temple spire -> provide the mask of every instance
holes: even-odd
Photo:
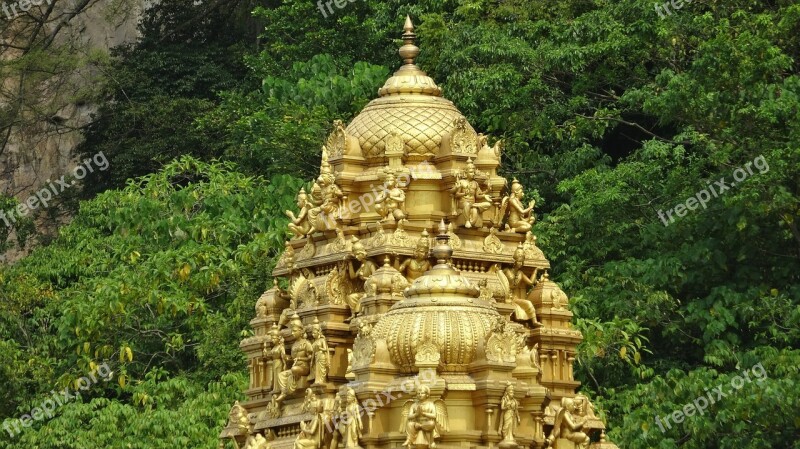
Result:
[[[404,44],[399,50],[399,53],[405,65],[415,65],[415,59],[419,54],[420,49],[415,45],[416,35],[414,32],[414,26],[409,15],[407,15],[404,27],[404,32],[402,36]]]

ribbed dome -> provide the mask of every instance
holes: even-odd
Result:
[[[479,289],[445,262],[452,253],[449,243],[445,227],[437,238],[439,244],[432,250],[439,263],[414,282],[404,293],[405,299],[394,305],[376,324],[372,332],[373,337],[386,340],[391,360],[405,372],[415,372],[415,358],[418,348],[425,342],[433,343],[440,349],[440,369],[445,372],[464,371],[477,357],[479,341],[485,341],[493,325],[500,316],[491,304],[479,299]]]
[[[384,157],[386,138],[393,134],[403,139],[405,155],[416,155],[430,157],[436,155],[444,135],[451,132],[457,119],[464,117],[451,101],[443,99],[441,90],[431,78],[414,64],[414,58],[419,54],[419,48],[414,45],[415,36],[411,22],[407,17],[403,37],[405,44],[400,48],[399,52],[405,63],[385,84],[379,91],[379,97],[371,101],[347,127],[347,133],[357,138],[364,156],[368,158]],[[467,124],[470,132],[474,132],[471,126]]]

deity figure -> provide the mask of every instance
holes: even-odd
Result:
[[[335,184],[336,177],[327,161],[327,154],[323,151],[323,160],[320,175],[312,187],[310,200],[313,206],[308,212],[308,220],[310,224],[310,230],[305,234],[309,234],[315,231],[323,231],[336,229],[337,225],[337,221],[341,215],[341,205],[344,200],[344,195],[340,188]]]
[[[443,431],[447,431],[447,413],[445,403],[440,400],[434,401],[430,399],[430,389],[426,384],[419,387],[416,400],[409,401],[405,404],[403,412],[404,430],[408,436],[402,446],[419,449],[435,449],[436,445],[435,441]]]
[[[488,285],[488,280],[484,278],[478,281],[478,286],[480,294],[479,295],[479,299],[492,303],[496,302],[494,299],[492,290]]]
[[[353,293],[346,298],[346,302],[352,311],[351,319],[358,315],[361,310],[361,300],[365,295],[363,288],[363,284],[377,269],[376,264],[367,258],[367,253],[362,243],[354,236],[352,242],[351,256],[360,264],[357,270],[352,259],[348,261],[348,275],[351,280],[360,280],[362,284],[362,291]]]
[[[314,384],[317,385],[323,384],[327,381],[327,376],[330,365],[329,355],[329,349],[326,338],[322,332],[318,319],[315,316],[311,329],[311,335],[314,340],[312,344],[313,364],[313,374],[315,379]]]
[[[535,222],[535,218],[533,211],[535,204],[535,200],[530,201],[527,208],[523,206],[522,200],[524,196],[523,186],[514,178],[509,195],[502,199],[501,210],[503,215],[508,214],[506,222],[506,230],[523,233],[528,232],[532,227]]]
[[[561,399],[562,406],[556,416],[553,429],[550,435],[547,439],[547,444],[551,447],[558,449],[556,442],[560,437],[574,443],[581,449],[588,449],[590,442],[590,437],[583,430],[587,420],[585,415],[582,403],[576,402],[574,398],[565,397]]]
[[[295,339],[291,349],[291,359],[293,362],[291,369],[281,371],[277,377],[277,383],[281,393],[274,399],[279,403],[283,401],[287,395],[296,391],[298,387],[299,382],[309,375],[310,371],[310,362],[312,355],[312,345],[306,337],[305,331],[302,322],[297,314],[293,314],[290,325],[291,332]]]
[[[273,325],[269,334],[272,346],[267,355],[266,355],[272,363],[270,373],[271,374],[270,378],[271,382],[265,386],[271,389],[273,393],[278,393],[280,390],[278,383],[279,374],[286,369],[286,363],[287,355],[285,349],[284,340],[277,325]]]
[[[269,449],[272,447],[268,440],[260,433],[256,433],[255,435],[249,436],[244,445],[243,449]]]
[[[238,427],[241,429],[249,429],[250,423],[247,410],[239,403],[240,402],[236,400],[229,413],[228,427]]]
[[[414,252],[414,256],[404,261],[395,268],[400,272],[405,275],[410,283],[421,276],[431,268],[429,257],[430,245],[429,235],[427,230],[423,230],[422,234],[416,245]],[[396,264],[399,260],[396,257]]]
[[[393,172],[389,170],[385,176],[385,181],[383,189],[375,199],[375,210],[382,218],[382,222],[391,219],[395,221],[403,220],[406,216],[405,209],[405,192],[401,189]]]
[[[524,273],[525,254],[524,249],[521,244],[516,249],[512,256],[513,262],[513,266],[502,270],[498,274],[507,296],[511,298],[515,306],[515,319],[522,321],[530,320],[536,325],[540,325],[536,315],[535,309],[532,303],[526,299],[528,287],[534,286],[536,283],[538,268],[535,268],[531,278]]]
[[[315,415],[309,423],[301,422],[300,427],[301,431],[295,440],[293,448],[296,449],[319,449],[323,438],[324,426],[322,414],[323,408],[321,401],[315,401],[312,407],[312,411]]]
[[[299,214],[296,217],[293,212],[288,210],[284,213],[289,217],[291,221],[288,226],[290,230],[294,233],[296,237],[303,237],[311,230],[311,226],[308,220],[308,214],[310,209],[307,195],[304,188],[301,188],[297,196],[297,205],[299,210]]]
[[[520,422],[519,407],[519,402],[514,396],[514,387],[511,383],[507,383],[504,394],[501,400],[500,411],[501,409],[500,421],[498,430],[503,439],[500,444],[501,446],[516,446],[514,435],[516,427]]]
[[[483,226],[482,213],[492,206],[492,200],[490,196],[484,193],[479,184],[475,179],[476,169],[474,164],[471,158],[468,159],[466,168],[464,173],[465,179],[458,177],[454,185],[450,190],[456,205],[457,222],[467,228],[475,227],[479,228]]]
[[[348,388],[345,394],[345,409],[342,433],[342,441],[345,448],[355,448],[359,446],[359,441],[363,432],[363,423],[361,417],[361,411],[356,396],[355,392],[352,388]]]

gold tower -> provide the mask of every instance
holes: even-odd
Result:
[[[524,203],[522,185],[498,175],[503,142],[490,146],[488,137],[477,133],[453,104],[442,97],[441,88],[413,63],[419,53],[411,19],[406,19],[400,55],[404,64],[386,82],[378,94],[347,127],[337,121],[322,149],[320,175],[308,193],[303,188],[297,195],[298,211],[288,211],[292,235],[273,273],[276,284],[256,301],[253,334],[239,344],[248,359],[250,379],[246,402],[233,404],[219,447],[287,449],[494,448],[617,448],[605,440],[604,429],[588,398],[577,393],[572,368],[581,334],[572,328],[568,297],[548,275],[549,264],[532,234],[534,202]],[[288,289],[280,288],[277,278],[285,278]]]

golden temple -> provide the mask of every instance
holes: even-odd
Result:
[[[577,393],[572,368],[581,333],[572,328],[568,297],[548,275],[550,264],[535,243],[533,201],[525,205],[522,185],[498,175],[503,142],[490,146],[488,137],[477,133],[439,87],[413,63],[419,53],[411,19],[406,19],[400,55],[404,64],[386,82],[378,94],[348,126],[338,121],[323,147],[320,174],[310,191],[301,190],[297,195],[298,211],[287,211],[292,235],[273,273],[275,284],[256,301],[253,334],[239,344],[248,358],[250,381],[245,403],[234,403],[219,446],[253,449],[352,449],[545,448],[617,448],[605,440],[604,426],[587,397]],[[286,279],[286,289],[280,287],[279,278]]]

